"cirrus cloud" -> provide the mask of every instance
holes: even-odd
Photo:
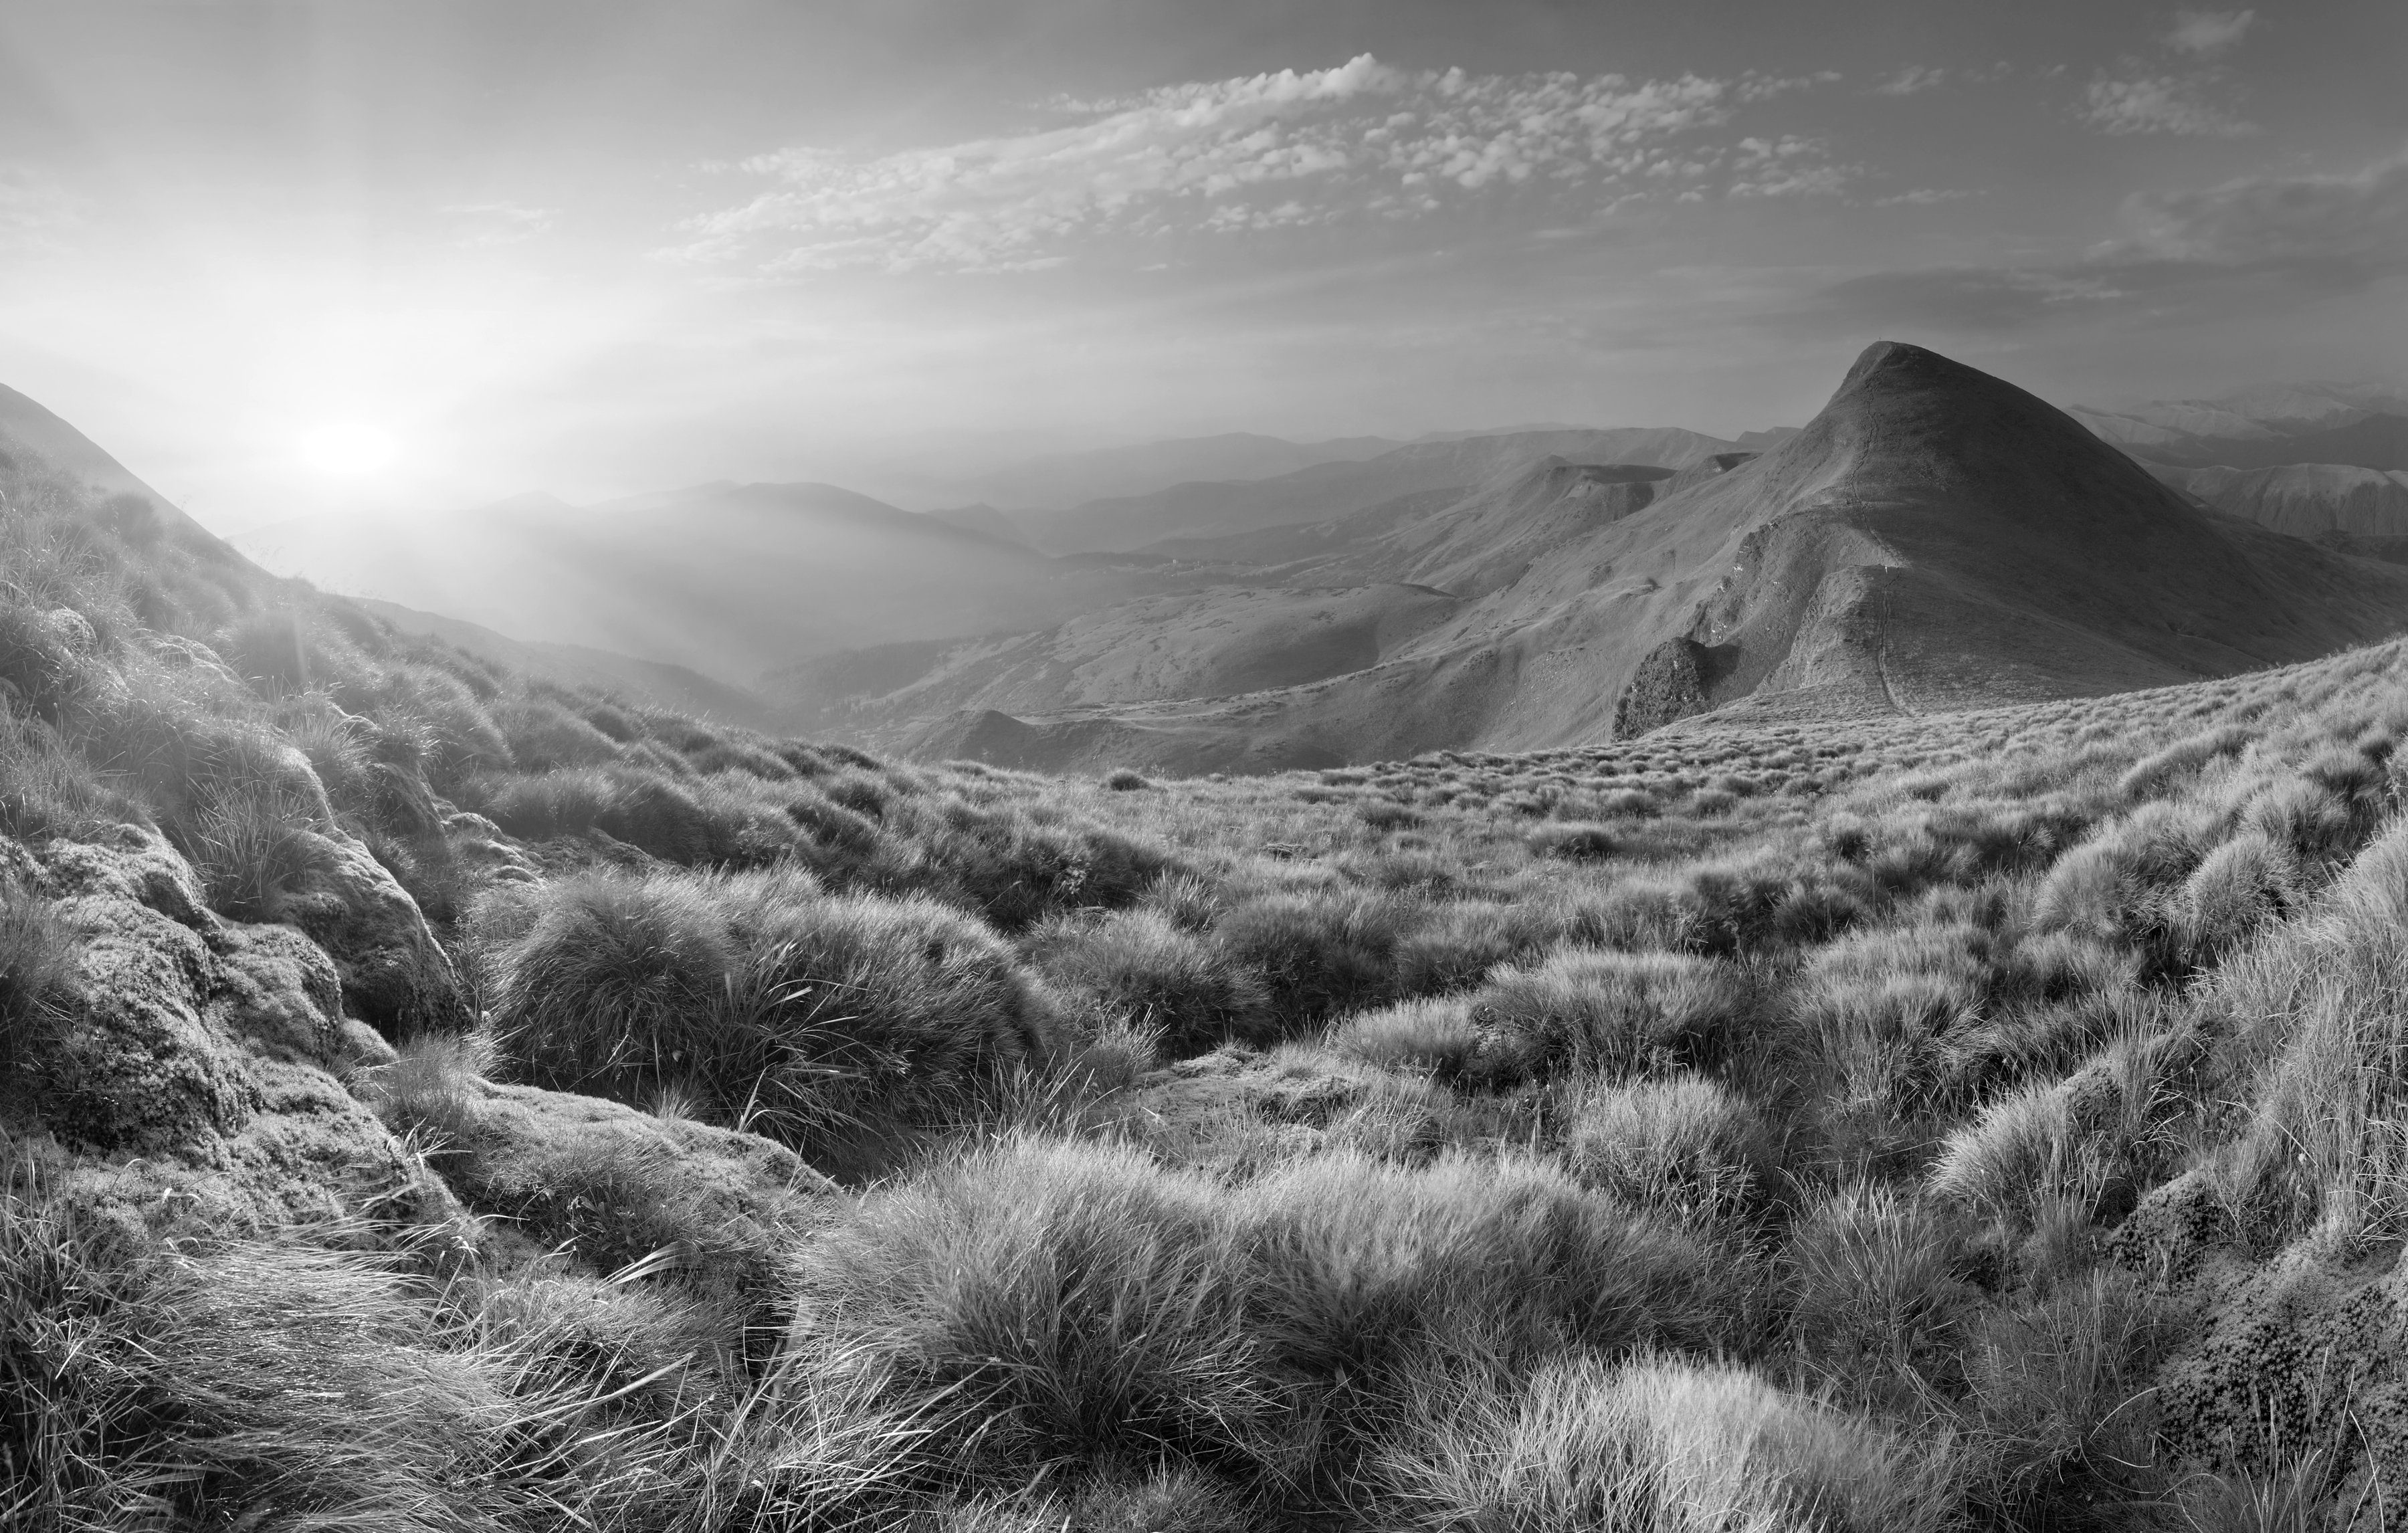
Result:
[[[2209,93],[2221,78],[2213,72],[2191,76],[2158,75],[2128,79],[2099,79],[2088,86],[2080,115],[2085,123],[2110,135],[2157,134],[2186,136],[2238,137],[2257,134],[2259,128],[2210,100]]]
[[[2256,11],[2245,9],[2229,12],[2185,10],[2177,13],[2176,23],[2164,39],[2166,46],[2176,51],[2204,56],[2221,53],[2238,45],[2256,21]]]
[[[1794,195],[1836,191],[1855,176],[1813,139],[1753,137],[1726,145],[1711,137],[1755,103],[1830,81],[1834,77],[1631,79],[1618,75],[1497,75],[1399,70],[1365,53],[1335,68],[1170,85],[1132,96],[1048,104],[1079,121],[1050,129],[867,157],[800,147],[750,158],[735,168],[776,183],[743,203],[688,221],[680,256],[699,261],[751,261],[770,274],[844,268],[953,272],[1022,271],[1060,264],[1083,238],[1208,236],[1340,222],[1417,219],[1516,191],[1597,209],[1635,194]]]

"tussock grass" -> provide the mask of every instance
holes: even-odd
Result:
[[[2311,1274],[2408,1233],[2399,1091],[2408,645],[2188,688],[1908,719],[1706,720],[1640,739],[1517,755],[1472,751],[1266,779],[1073,781],[787,740],[518,676],[254,571],[147,512],[0,464],[0,1040],[14,1049],[74,1014],[72,938],[34,887],[47,841],[125,819],[165,829],[227,915],[290,918],[316,835],[364,841],[462,957],[498,1031],[410,1053],[358,1086],[478,1217],[437,1260],[394,1228],[188,1234],[160,1248],[42,1197],[12,1197],[0,1247],[2,1438],[33,1525],[946,1528],[2072,1526],[2136,1517],[2345,1519],[2329,1472],[2167,1467],[2152,1382],[2184,1346],[2197,1211],[2234,1262],[2272,1254]],[[766,1130],[868,1186],[781,1212],[704,1195],[675,1153],[688,1116]],[[656,1114],[657,1135],[537,1143],[503,1133],[487,1071],[614,1097]]]
[[[666,876],[588,875],[533,895],[522,933],[486,961],[494,976],[493,1009],[503,1064],[538,1084],[647,1103],[666,1090],[689,1093],[714,1117],[809,1144],[873,1117],[907,1116],[1041,1051],[1052,1014],[1010,951],[979,924],[930,900],[821,895],[810,879],[792,868],[744,874]]]
[[[1572,1527],[1632,1528],[1656,1533],[1770,1533],[1782,1527],[1814,1526],[1861,1532],[1933,1533],[1953,1524],[1956,1497],[1949,1447],[1916,1444],[1813,1401],[1791,1396],[1747,1369],[1665,1361],[1622,1367],[1576,1357],[1550,1365],[1527,1379],[1446,1391],[1458,1400],[1436,1424],[1383,1455],[1382,1475],[1406,1526],[1437,1529],[1473,1527],[1526,1533]]]
[[[1759,1211],[1779,1189],[1782,1156],[1772,1128],[1753,1106],[1709,1078],[1682,1075],[1663,1080],[1583,1082],[1561,1100],[1560,1154],[1567,1170],[1585,1183],[1636,1207],[1656,1210],[1705,1229]]]
[[[1254,971],[1239,964],[1217,943],[1184,929],[1160,910],[1142,909],[1112,912],[1091,924],[1068,924],[1056,935],[1039,929],[1028,939],[1049,981],[1070,995],[1087,997],[1112,1016],[1140,1030],[1158,1035],[1160,1048],[1176,1058],[1206,1052],[1227,1040],[1264,1041],[1272,1032],[1268,991]]]
[[[1593,1071],[1620,1075],[1713,1061],[1749,1020],[1751,996],[1746,978],[1726,961],[1670,953],[1632,953],[1566,948],[1533,966],[1500,968],[1469,999],[1471,1014],[1484,1035],[1474,1070],[1491,1085],[1507,1086],[1566,1072]]]

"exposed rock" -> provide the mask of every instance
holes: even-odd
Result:
[[[1612,733],[1615,739],[1630,738],[1708,709],[1708,654],[1704,646],[1686,637],[1675,637],[1657,645],[1643,657],[1617,700]]]
[[[2268,1264],[2206,1282],[2209,1319],[2199,1340],[2162,1368],[2156,1382],[2155,1402],[2161,1433],[2174,1461],[2213,1471],[2273,1472],[2307,1453],[2320,1455],[2345,1505],[2363,1497],[2396,1506],[2408,1492],[2408,1273],[2400,1269],[2397,1247],[2361,1257],[2334,1242],[2311,1237]]]
[[[485,882],[541,882],[541,872],[524,852],[492,821],[481,814],[463,811],[443,816],[440,826],[452,856]]]
[[[396,1129],[420,1132],[438,1146],[429,1157],[475,1212],[512,1223],[539,1247],[576,1257],[604,1274],[657,1253],[695,1285],[751,1303],[774,1302],[783,1292],[785,1254],[801,1230],[816,1217],[812,1196],[834,1187],[789,1149],[758,1136],[639,1110],[604,1099],[493,1082],[463,1069],[410,1081],[404,1074],[378,1090],[384,1116]]]
[[[333,959],[348,1008],[389,1038],[401,1039],[421,1032],[457,1032],[475,1023],[452,963],[434,937],[417,905],[362,841],[345,833],[300,832],[308,848],[305,870],[271,900],[269,914],[305,933]]]
[[[57,1020],[24,1048],[21,1068],[0,1082],[0,1134],[51,1168],[47,1173],[65,1196],[127,1225],[160,1226],[194,1215],[241,1227],[373,1211],[408,1222],[447,1218],[454,1207],[448,1193],[337,1077],[385,1049],[343,1016],[336,965],[301,933],[282,926],[229,924],[204,907],[194,872],[155,831],[119,825],[86,843],[54,842],[7,856],[35,897],[43,898],[69,941],[68,999]]]

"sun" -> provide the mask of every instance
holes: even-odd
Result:
[[[320,472],[339,477],[359,477],[374,473],[391,466],[399,457],[400,444],[392,433],[373,425],[355,422],[327,423],[304,434],[299,444],[302,459]]]

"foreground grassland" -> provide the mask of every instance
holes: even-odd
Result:
[[[1074,781],[772,740],[496,673],[18,467],[0,478],[0,1525],[41,1529],[222,1527],[1047,1530],[1467,1529],[2377,1528],[2408,1497],[2408,1302],[2394,1265],[2408,1225],[2408,647],[2158,692],[1890,723],[1687,724],[1627,743],[1530,756],[1461,755],[1254,781]]]

